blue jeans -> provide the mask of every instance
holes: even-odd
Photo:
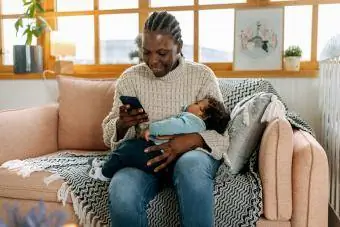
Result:
[[[178,197],[180,212],[180,221],[182,227],[209,227],[214,225],[214,208],[213,185],[215,175],[220,163],[204,152],[198,151],[191,151],[182,155],[177,161],[174,166],[172,178],[172,182]],[[134,168],[124,168],[116,173],[111,180],[109,189],[110,211],[111,222],[113,227],[143,227],[148,226],[148,223],[146,211],[147,205],[152,198],[160,191],[161,187],[160,179],[153,175]]]

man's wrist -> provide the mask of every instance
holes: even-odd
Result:
[[[193,150],[200,147],[200,148],[204,148],[204,144],[205,144],[203,137],[198,133],[193,133],[188,135],[190,135],[189,142],[190,140],[190,146],[191,150]]]

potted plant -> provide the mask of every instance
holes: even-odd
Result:
[[[294,46],[289,46],[288,49],[285,50],[284,55],[285,66],[285,70],[290,71],[299,71],[300,69],[300,60],[302,55],[302,51],[300,47],[298,46],[296,46],[292,45]]]
[[[42,6],[42,0],[22,0],[25,10],[22,16],[21,15],[15,23],[16,34],[18,35],[19,28],[23,28],[24,30],[22,35],[26,37],[25,45],[14,45],[13,49],[14,67],[14,73],[23,73],[42,72],[43,68],[43,64],[42,49],[40,45],[33,46],[32,43],[33,37],[39,38],[43,33],[46,29],[50,30],[50,27],[44,18],[39,15],[45,12]]]

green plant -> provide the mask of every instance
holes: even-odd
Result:
[[[19,29],[24,27],[23,20],[26,19],[28,20],[28,23],[25,25],[26,27],[22,35],[22,36],[26,36],[26,40],[25,44],[27,45],[31,45],[33,36],[38,37],[36,38],[40,37],[45,29],[51,30],[50,27],[44,18],[40,16],[41,13],[42,15],[45,11],[42,5],[43,0],[22,0],[25,10],[22,16],[21,15],[15,23],[16,35],[18,35],[18,33]]]
[[[302,55],[302,50],[299,46],[295,46],[293,45],[294,46],[289,46],[288,49],[286,49],[284,53],[284,57],[301,57]]]

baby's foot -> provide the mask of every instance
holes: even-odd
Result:
[[[102,167],[104,165],[105,161],[102,161],[97,158],[92,158],[88,160],[88,164],[92,167]]]
[[[106,181],[110,181],[110,178],[105,177],[102,173],[102,168],[100,167],[93,167],[89,169],[89,173],[88,173],[90,177],[97,180]]]

